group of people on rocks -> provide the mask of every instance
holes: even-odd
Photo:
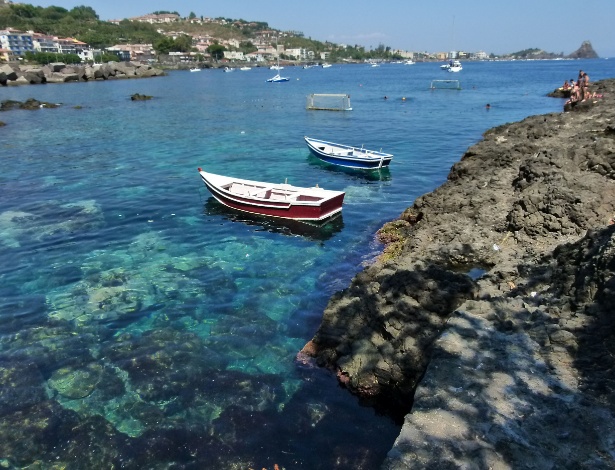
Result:
[[[569,91],[570,95],[570,99],[566,103],[581,102],[586,101],[590,99],[598,97],[595,92],[591,93],[589,89],[589,84],[590,82],[588,74],[580,69],[577,80],[571,79],[565,82],[561,89],[564,91]]]

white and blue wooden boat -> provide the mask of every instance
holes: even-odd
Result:
[[[334,143],[307,137],[304,138],[312,154],[324,162],[355,169],[373,170],[388,167],[394,155],[377,151],[354,147],[342,144]]]

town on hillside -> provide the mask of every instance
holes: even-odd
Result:
[[[393,49],[381,44],[375,49],[366,50],[361,46],[321,42],[305,38],[301,32],[269,29],[268,23],[198,16],[193,13],[183,18],[176,12],[157,12],[133,18],[99,21],[98,16],[92,8],[82,6],[67,10],[61,7],[37,7],[0,0],[0,61],[7,62],[30,60],[41,62],[36,56],[42,54],[48,62],[53,61],[53,55],[62,55],[58,59],[66,62],[67,55],[78,57],[75,62],[93,63],[111,60],[185,64],[210,62],[219,66],[246,65],[266,65],[278,60],[297,63],[406,61],[495,60],[499,58],[483,51],[474,52],[456,51],[434,52],[418,52]],[[555,58],[563,56],[536,49],[518,52],[514,58],[529,59]],[[71,32],[70,36],[63,37],[59,35],[37,31],[35,27],[53,19],[56,23],[45,29]],[[102,32],[97,36],[91,33],[92,28],[79,28],[84,24],[94,25]],[[55,27],[64,21],[74,29]],[[38,22],[28,20],[36,17]]]

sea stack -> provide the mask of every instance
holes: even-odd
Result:
[[[584,41],[578,49],[572,53],[567,56],[568,58],[577,59],[593,59],[599,57],[593,48],[590,41]]]

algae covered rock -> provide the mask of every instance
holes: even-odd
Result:
[[[102,374],[102,367],[98,364],[94,363],[78,369],[69,368],[67,367],[56,370],[48,381],[49,386],[63,396],[67,398],[75,399],[84,398],[92,393],[100,381]]]

